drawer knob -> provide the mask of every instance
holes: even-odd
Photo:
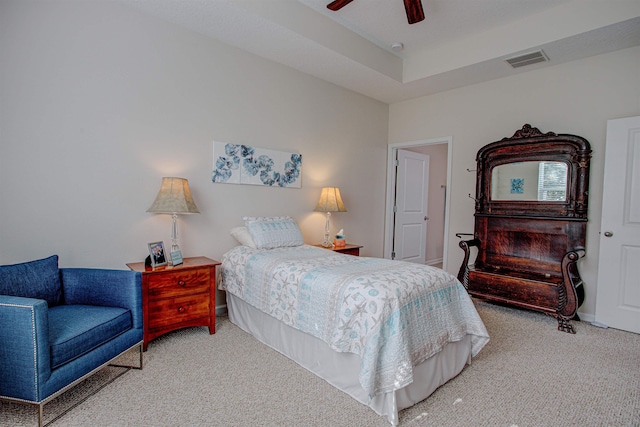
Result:
[[[179,306],[181,307],[178,307],[178,311],[179,313],[183,313],[185,312],[185,308],[183,306]]]
[[[182,280],[179,280],[178,283],[178,285],[184,287],[186,284],[186,282]]]

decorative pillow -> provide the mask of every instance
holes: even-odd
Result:
[[[256,248],[256,245],[251,236],[247,228],[245,227],[235,227],[230,230],[230,233],[241,245],[248,246],[252,248]]]
[[[304,244],[303,237],[298,224],[290,216],[281,216],[279,217],[244,217],[243,219],[251,237],[258,249],[268,249],[280,247],[289,247],[300,246]]]
[[[58,256],[54,255],[47,258],[19,264],[0,266],[0,294],[23,297],[33,298],[46,300],[50,307],[60,304],[61,296],[62,295],[60,277],[58,266]]]

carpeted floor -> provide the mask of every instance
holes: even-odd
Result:
[[[145,367],[143,371],[131,370],[90,396],[92,390],[105,384],[121,371],[117,368],[107,368],[45,406],[45,421],[54,426],[388,426],[386,420],[270,348],[263,345],[221,316],[216,334],[211,336],[205,328],[190,328],[168,334],[153,341],[145,355]],[[640,335],[609,329],[600,329],[583,322],[575,322],[577,334],[572,335],[556,331],[556,320],[543,315],[475,301],[492,340],[460,375],[443,386],[427,399],[400,413],[400,426],[640,426]],[[30,426],[36,423],[36,409],[21,405],[0,403],[0,426]],[[88,394],[88,399],[68,412],[63,412],[77,401]]]

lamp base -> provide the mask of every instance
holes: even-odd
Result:
[[[170,252],[170,265],[175,266],[183,263],[183,258],[179,246],[177,242],[178,235],[177,220],[177,214],[173,212],[172,218],[172,222],[171,243],[172,241]]]
[[[326,214],[326,218],[324,235],[324,239],[321,245],[326,248],[331,248],[334,246],[329,237],[330,231],[330,218],[331,214],[332,213],[328,212]]]
[[[326,238],[321,244],[323,247],[328,248],[333,248],[334,246],[334,244]]]

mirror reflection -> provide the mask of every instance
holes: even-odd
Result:
[[[495,201],[505,200],[510,201],[566,201],[567,193],[567,185],[568,165],[563,162],[535,161],[527,161],[500,165],[493,168],[491,176],[491,199]]]

